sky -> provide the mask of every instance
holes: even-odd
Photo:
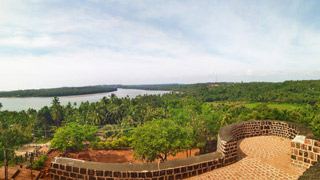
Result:
[[[218,0],[182,0],[178,1],[168,0],[67,0],[0,0],[0,91],[20,89],[29,89],[107,84],[146,84],[179,83],[262,81],[277,82],[287,80],[320,79],[320,1],[314,0],[301,1],[297,0]]]

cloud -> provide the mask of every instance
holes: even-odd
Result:
[[[288,79],[307,79],[319,77],[320,53],[319,13],[313,8],[317,2],[313,1],[304,2],[300,1],[261,1],[257,2],[247,1],[166,1],[68,1],[55,0],[41,1],[35,0],[21,1],[0,1],[0,76],[5,78],[0,78],[0,90],[48,87],[119,83],[128,84],[157,83],[189,83],[213,81],[282,81]]]
[[[6,38],[0,39],[0,42],[1,46],[11,47],[26,48],[43,48],[52,47],[50,48],[58,47],[62,45],[60,42],[56,41],[50,37],[48,36],[43,36],[32,38],[28,38],[21,36],[14,36],[16,37]]]

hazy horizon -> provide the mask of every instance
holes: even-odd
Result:
[[[316,8],[320,7],[320,2],[315,0],[305,1],[296,0],[292,1],[287,0],[281,1],[272,0],[254,1],[250,0],[236,1],[114,1],[90,0],[78,1],[48,0],[44,1],[36,0],[2,0],[0,6],[0,91],[47,88],[70,87],[110,84],[123,84],[127,85],[146,84],[171,84],[175,83],[186,84],[209,82],[250,82],[254,81],[275,82],[281,82],[287,80],[297,80],[320,79],[320,11]]]
[[[303,79],[301,80],[293,80],[275,81],[230,81],[210,82],[204,82],[186,83],[167,83],[149,84],[96,84],[92,85],[74,86],[68,86],[52,87],[46,88],[48,87],[32,88],[25,89],[21,89],[5,90],[7,91],[24,90],[36,90],[45,89],[62,88],[67,88],[78,87],[95,86],[117,86],[115,85],[132,86],[149,85],[171,85],[175,84],[186,85],[196,84],[205,83],[213,83],[211,84],[218,83],[248,83],[257,82],[274,83],[279,83],[287,81],[296,81],[313,80],[320,80],[320,79]],[[4,91],[0,89],[0,93],[2,91]]]

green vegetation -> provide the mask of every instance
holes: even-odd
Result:
[[[197,84],[193,85],[179,84],[150,84],[148,85],[125,85],[121,86],[121,88],[128,89],[135,89],[152,90],[162,90],[179,91],[186,91],[194,89],[198,86]]]
[[[32,169],[34,170],[38,170],[42,169],[43,166],[45,161],[47,161],[48,158],[47,155],[42,155],[41,157],[32,164]]]
[[[288,81],[276,83],[264,82],[236,83],[229,83],[225,82],[213,83],[183,84],[173,84],[151,85],[142,85],[124,86],[121,88],[132,88],[152,90],[166,90],[181,91],[189,94],[195,97],[199,98],[203,101],[207,102],[220,101],[236,101],[259,102],[271,102],[299,104],[305,103],[312,104],[318,102],[320,95],[320,80],[304,80],[302,81]]]
[[[35,141],[36,144],[43,144],[47,143],[52,140],[52,137],[47,137],[49,138],[40,138]]]
[[[94,141],[90,143],[90,147],[93,149],[100,150],[117,150],[121,149],[121,150],[125,149],[129,149],[131,144],[133,140],[133,138],[128,138],[125,136],[124,136],[120,138],[112,141],[98,142],[100,141]]]
[[[297,104],[281,103],[277,103],[269,102],[271,103],[263,102],[243,102],[239,101],[235,102],[231,101],[218,101],[214,102],[207,102],[216,106],[223,104],[223,105],[238,106],[244,106],[248,108],[253,108],[259,105],[265,105],[270,108],[276,108],[280,110],[293,110],[299,108],[303,108],[307,107],[307,104]]]
[[[95,134],[99,131],[96,127],[88,125],[81,125],[74,123],[70,123],[66,125],[66,126],[58,128],[54,135],[54,137],[52,141],[51,142],[51,146],[58,149],[60,152],[68,150],[74,151],[78,151],[84,148],[84,142],[87,141],[91,141],[95,140]]]
[[[304,81],[287,81],[279,83],[256,82],[246,83],[211,83],[197,84],[197,91],[192,92],[193,96],[201,98],[201,100],[206,102],[219,101],[236,101],[259,102],[273,102],[302,104],[303,103],[313,104],[319,101],[320,93],[320,80],[306,80]]]
[[[101,93],[108,92],[112,92],[117,90],[117,88],[110,86],[86,86],[84,87],[68,87],[56,88],[48,89],[28,90],[22,90],[12,91],[0,92],[0,97],[47,97],[62,96],[79,95],[88,94]]]
[[[246,103],[245,106],[249,108],[253,108],[259,105],[264,105],[264,104],[268,106],[270,108],[276,108],[280,110],[291,110],[299,108],[303,108],[307,106],[304,104],[296,104],[280,103],[266,103],[260,102],[256,102],[254,103]]]
[[[38,111],[30,109],[26,111],[0,111],[0,152],[5,148],[16,148],[20,145],[29,142],[35,137],[42,139],[53,138],[52,144],[61,151],[68,150],[76,151],[87,148],[84,142],[89,143],[93,149],[122,149],[133,148],[136,153],[136,157],[145,161],[152,161],[157,159],[166,160],[166,156],[174,154],[180,150],[186,151],[190,156],[190,149],[199,148],[201,154],[209,151],[205,146],[207,142],[217,138],[218,129],[226,125],[240,121],[270,119],[275,120],[290,121],[304,124],[312,130],[316,136],[320,136],[320,117],[319,113],[320,105],[319,99],[320,95],[320,81],[289,81],[281,83],[211,83],[187,85],[172,85],[172,91],[175,87],[180,90],[162,95],[146,95],[133,98],[119,98],[112,94],[110,98],[103,97],[100,101],[91,103],[83,101],[78,107],[70,103],[65,106],[61,105],[58,98],[54,98],[50,107],[45,106]],[[95,139],[96,134],[115,141],[100,142]],[[0,153],[0,162],[3,158],[3,153]]]
[[[175,155],[180,149],[184,147],[184,143],[187,133],[183,131],[182,127],[172,120],[168,119],[163,119],[161,120],[156,120],[148,122],[145,125],[138,128],[133,131],[133,141],[132,146],[135,150],[135,158],[149,162],[151,162],[159,158],[163,161],[165,161],[169,155]]]

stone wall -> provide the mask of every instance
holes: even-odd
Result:
[[[102,180],[129,179],[136,180],[140,179],[157,180],[170,180],[187,178],[193,176],[199,175],[206,172],[222,167],[223,159],[221,153],[216,152],[203,155],[185,159],[168,161],[160,164],[156,163],[133,164],[113,163],[107,163],[91,162],[72,159],[66,158],[56,158],[51,164],[51,179],[68,180],[78,179],[95,180]]]
[[[266,120],[260,121],[247,121],[235,123],[224,127],[220,130],[218,136],[217,151],[215,152],[184,159],[172,160],[161,163],[128,164],[122,163],[107,163],[91,162],[73,159],[58,157],[52,161],[50,170],[52,179],[67,180],[79,179],[94,180],[113,180],[128,179],[135,180],[139,179],[160,180],[170,180],[187,178],[201,174],[236,162],[238,157],[238,140],[249,137],[265,135],[273,135],[292,139],[292,163],[302,166],[308,167],[320,160],[320,156],[319,137],[315,137],[308,128],[303,125],[289,122]]]
[[[295,138],[291,143],[291,150],[292,148],[291,157],[291,162],[297,166],[308,168],[313,165],[316,164],[317,161],[320,161],[320,141],[303,137],[304,136]]]
[[[314,136],[312,132],[308,128],[303,125],[295,123],[290,122],[267,120],[263,120],[261,121],[247,121],[235,123],[222,128],[219,132],[218,141],[218,151],[222,153],[225,158],[224,160],[224,164],[230,164],[237,161],[237,141],[244,138],[265,135],[272,135],[292,139],[291,146],[291,162],[295,165],[303,167],[308,168],[320,160],[320,144],[319,137]]]
[[[238,140],[245,138],[264,135],[273,135],[293,139],[298,133],[297,127],[295,125],[284,122],[278,121],[270,121],[264,120],[266,121],[248,121],[236,123],[227,126],[222,128],[219,132],[218,141],[218,151],[222,153],[225,157],[225,164],[230,164],[237,161],[237,158]]]

